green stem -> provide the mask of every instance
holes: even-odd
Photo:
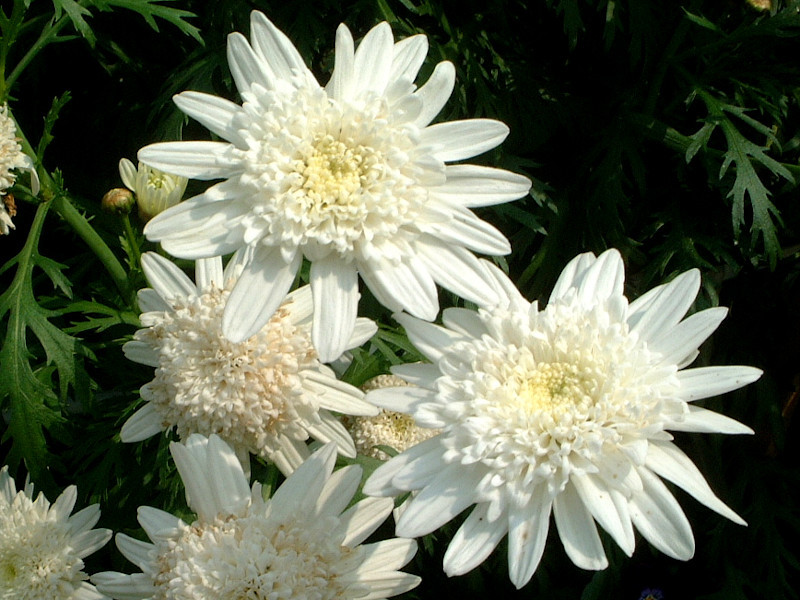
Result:
[[[129,281],[127,272],[102,238],[94,229],[86,218],[76,209],[65,195],[59,193],[52,201],[54,210],[64,219],[89,247],[101,262],[109,274],[122,295],[133,306],[135,295]]]
[[[141,265],[141,252],[138,243],[137,237],[130,222],[130,218],[128,214],[123,214],[122,219],[126,237],[134,257],[135,265]]]
[[[10,89],[16,80],[22,73],[27,66],[44,47],[56,39],[60,30],[70,22],[68,15],[63,15],[57,22],[53,23],[49,21],[43,29],[39,37],[20,60],[6,80],[0,98],[4,95],[5,90]]]

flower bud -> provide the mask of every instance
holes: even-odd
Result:
[[[124,215],[129,214],[135,203],[135,199],[133,194],[130,190],[123,188],[114,188],[105,193],[101,201],[101,207],[106,212]]]
[[[139,217],[146,222],[164,210],[176,204],[181,200],[188,182],[187,178],[163,172],[140,162],[137,169],[130,160],[122,158],[119,164],[120,175],[126,187],[135,193],[139,211]]]

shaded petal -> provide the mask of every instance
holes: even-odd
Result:
[[[511,507],[509,514],[508,560],[510,581],[519,589],[528,583],[539,564],[545,547],[549,526],[552,503],[544,493],[533,494],[527,505],[520,507]]]
[[[655,338],[648,344],[648,348],[662,354],[660,364],[678,364],[688,355],[693,354],[698,348],[718,327],[727,314],[728,309],[724,307],[716,307],[701,311],[690,316]]]
[[[151,561],[149,554],[155,547],[154,545],[146,542],[135,539],[123,533],[118,533],[115,537],[115,542],[117,547],[124,556],[131,562],[144,571],[150,567]]]
[[[418,406],[425,403],[434,402],[436,399],[436,392],[432,390],[428,390],[423,388],[411,387],[389,387],[376,389],[368,392],[366,397],[367,401],[382,408],[396,412],[400,412],[408,414],[413,414]]]
[[[149,282],[162,298],[167,299],[197,295],[197,288],[188,276],[170,260],[153,252],[145,252],[141,258],[141,266]]]
[[[373,416],[378,414],[378,409],[372,404],[364,400],[364,392],[353,386],[328,375],[309,370],[304,373],[303,387],[315,395],[317,404],[322,408],[346,414],[360,416]]]
[[[333,469],[337,453],[336,445],[328,442],[308,458],[288,477],[276,491],[270,501],[273,517],[279,520],[290,515],[301,515],[310,514],[325,484]]]
[[[164,172],[194,179],[207,180],[230,177],[241,173],[244,167],[240,157],[236,154],[234,145],[225,142],[205,141],[177,141],[152,144],[140,149],[138,153],[138,160],[148,165]]]
[[[393,498],[367,498],[348,508],[341,516],[338,527],[330,534],[334,539],[343,536],[343,546],[354,548],[370,536],[385,520],[392,511],[394,504]]]
[[[359,465],[350,465],[333,472],[327,481],[316,501],[314,516],[318,518],[326,515],[339,516],[347,508],[355,493],[361,480],[362,470]]]
[[[220,290],[224,285],[224,281],[222,260],[220,256],[198,259],[195,266],[195,279],[198,290],[205,290],[214,285]]]
[[[171,514],[159,509],[147,506],[140,506],[137,512],[137,519],[140,524],[150,539],[155,542],[160,541],[164,541],[175,538],[180,534],[180,530],[187,525],[182,520]]]
[[[224,310],[222,324],[223,334],[230,340],[236,343],[244,341],[259,331],[270,319],[285,298],[301,262],[301,254],[296,252],[289,263],[284,262],[280,249],[261,245],[255,250],[252,261],[245,267],[230,295]]]
[[[322,409],[318,413],[321,423],[309,423],[306,428],[310,435],[320,442],[326,443],[331,442],[335,443],[339,454],[351,458],[355,458],[357,453],[354,443],[348,431],[340,421],[326,410]]]
[[[421,581],[421,577],[401,572],[375,573],[363,574],[359,577],[358,582],[369,586],[370,590],[365,596],[359,596],[359,600],[380,600],[401,594],[418,586]]]
[[[444,571],[448,576],[461,575],[466,573],[482,563],[491,553],[508,530],[506,514],[502,514],[497,520],[490,522],[487,517],[489,503],[482,503],[476,506],[453,537],[444,555],[443,564]]]
[[[469,341],[468,337],[440,326],[424,321],[403,313],[398,313],[393,316],[405,329],[409,339],[419,351],[433,362],[437,362],[452,345],[460,341]]]
[[[314,306],[314,314],[312,324],[312,342],[322,362],[330,362],[336,359],[349,347],[348,343],[353,333],[357,314],[359,296],[358,287],[358,272],[354,264],[345,262],[334,252],[326,257],[312,262],[310,272],[310,283]]]
[[[119,162],[119,172],[124,185],[131,191],[135,191],[138,171],[136,166],[128,158],[122,158]]]
[[[346,348],[351,349],[362,345],[374,336],[378,329],[377,324],[369,318],[357,318],[356,320],[354,329],[350,338],[347,343]]]
[[[420,87],[413,95],[423,101],[422,109],[413,123],[421,128],[426,127],[438,114],[445,105],[453,91],[455,80],[455,69],[452,63],[448,61],[444,61],[437,64],[432,74],[425,84]]]
[[[376,469],[364,484],[363,493],[374,496],[395,496],[404,491],[409,491],[395,487],[392,483],[393,479],[406,468],[409,463],[427,454],[434,455],[443,453],[442,443],[442,434],[419,443],[388,461]]]
[[[160,312],[167,312],[172,310],[172,308],[155,290],[148,288],[142,288],[137,293],[137,298],[140,309],[142,313],[157,311]]]
[[[529,192],[532,183],[527,177],[505,170],[484,166],[459,164],[446,166],[445,171],[447,179],[443,185],[429,188],[429,192],[432,197],[448,203],[465,207],[481,207],[494,205],[521,198]]]
[[[196,120],[215,134],[236,145],[241,148],[246,148],[246,143],[238,132],[234,122],[237,115],[242,112],[240,106],[222,97],[195,91],[186,91],[173,96],[173,101],[183,112]]]
[[[396,264],[386,259],[359,263],[359,270],[364,281],[374,294],[384,305],[393,310],[401,308],[418,317],[428,320],[434,320],[438,312],[438,297],[435,282],[426,268],[422,266],[421,261],[412,256],[406,258],[410,264],[402,262]],[[384,304],[383,299],[391,299],[389,304]]]
[[[658,288],[658,292],[647,305],[640,309],[634,302],[629,307],[629,313],[628,322],[631,327],[631,332],[637,332],[642,340],[649,341],[656,338],[677,325],[684,316],[694,301],[700,287],[700,275],[698,269],[693,269],[678,276],[669,283]]]
[[[137,340],[132,340],[124,344],[122,349],[126,358],[134,362],[148,366],[156,367],[160,366],[159,353],[153,349],[151,345]]]
[[[362,562],[352,573],[356,578],[363,573],[370,571],[389,571],[399,569],[409,562],[416,553],[417,545],[414,539],[393,538],[361,546],[364,552]]]
[[[716,396],[737,389],[755,381],[762,375],[762,370],[747,366],[711,366],[684,370],[677,373],[677,377],[681,385],[681,396],[686,402]]]
[[[257,84],[266,89],[272,89],[272,72],[267,63],[259,58],[244,36],[237,31],[228,35],[227,42],[227,58],[232,77],[239,93],[243,95],[251,91],[253,84]]]
[[[395,81],[402,78],[405,78],[413,82],[417,75],[424,61],[428,51],[428,44],[427,37],[421,34],[417,34],[404,39],[394,44],[393,51],[393,57],[389,77],[389,81]]]
[[[564,490],[556,496],[553,505],[553,511],[558,532],[565,550],[573,563],[582,568],[590,570],[600,570],[609,566],[593,519],[589,511],[580,498],[572,483],[568,482]]]
[[[143,573],[137,573],[128,575],[116,572],[107,572],[99,572],[91,576],[92,583],[96,585],[98,590],[102,593],[112,597],[117,600],[142,600],[152,598],[156,591],[150,576]]]
[[[510,253],[510,243],[503,233],[493,226],[479,218],[467,209],[454,207],[451,219],[447,222],[430,224],[427,229],[442,241],[459,246],[464,246],[482,254],[495,255],[504,255]]]
[[[304,60],[288,37],[282,32],[262,13],[254,10],[251,14],[251,42],[257,55],[268,67],[271,72],[271,77],[283,80],[291,80],[299,77],[303,86],[317,81],[307,67]],[[271,82],[267,82],[266,89],[272,89]]]
[[[592,252],[579,254],[568,263],[561,272],[550,295],[549,302],[552,302],[565,296],[572,288],[576,287],[576,281],[597,259]]]
[[[502,122],[489,119],[468,119],[470,120],[450,121],[431,125],[420,132],[420,145],[430,146],[430,154],[441,161],[455,161],[473,157],[497,146],[503,142],[509,133],[509,128]]]
[[[682,488],[700,502],[716,512],[740,525],[746,525],[745,521],[718,498],[713,492],[704,477],[696,466],[680,449],[670,442],[651,441],[645,465],[661,477],[668,480]]]
[[[120,433],[120,440],[125,443],[138,442],[151,437],[163,431],[165,426],[161,417],[157,412],[153,404],[148,402],[129,418],[122,427]]]
[[[754,434],[753,430],[747,426],[727,416],[702,408],[695,406],[688,406],[688,414],[682,415],[680,420],[674,420],[665,424],[666,429],[674,431],[679,431],[709,433],[742,434]]]
[[[631,556],[635,547],[635,538],[626,499],[622,493],[614,489],[600,484],[594,476],[590,475],[577,476],[573,474],[571,480],[581,500],[597,522],[610,534],[626,555]]]

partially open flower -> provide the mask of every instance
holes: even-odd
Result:
[[[140,218],[146,222],[166,209],[179,203],[185,191],[188,182],[187,178],[167,173],[151,167],[140,162],[137,169],[130,160],[123,158],[119,164],[120,175],[126,187],[135,193]]]

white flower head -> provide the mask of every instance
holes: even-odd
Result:
[[[177,106],[228,142],[169,142],[140,149],[139,159],[159,169],[197,179],[226,179],[201,194],[157,216],[145,228],[146,235],[176,257],[193,258],[223,255],[251,244],[256,249],[231,295],[222,324],[226,335],[236,342],[251,336],[271,317],[291,285],[304,256],[311,261],[310,281],[314,302],[312,340],[325,363],[338,357],[354,326],[359,296],[358,274],[381,304],[431,321],[438,313],[437,283],[470,300],[485,304],[497,300],[471,250],[493,256],[510,252],[508,240],[496,229],[476,217],[468,208],[506,202],[526,195],[531,185],[526,177],[484,166],[444,164],[476,156],[502,143],[509,129],[501,122],[482,118],[429,125],[452,93],[455,75],[453,64],[442,61],[420,89],[413,82],[427,54],[427,38],[420,34],[395,43],[389,25],[383,22],[367,33],[357,50],[346,25],[336,31],[335,68],[326,87],[319,85],[288,38],[260,12],[252,12],[250,42],[238,32],[228,37],[228,62],[243,105],[191,90],[175,96]]]
[[[34,195],[38,193],[40,185],[39,179],[32,160],[29,156],[22,152],[22,148],[16,135],[16,125],[8,113],[8,104],[3,104],[0,108],[0,195],[5,194],[8,188],[14,185],[16,178],[15,170],[22,169],[29,171],[31,176],[31,190]]]
[[[195,600],[244,598],[278,600],[373,600],[397,595],[418,586],[419,577],[398,571],[414,556],[417,546],[413,540],[395,538],[368,544],[361,543],[378,528],[392,510],[392,499],[371,497],[347,508],[360,482],[361,468],[349,466],[332,473],[337,450],[333,444],[326,444],[281,484],[271,499],[264,501],[260,484],[255,483],[251,489],[233,451],[215,435],[207,439],[195,433],[183,444],[172,443],[170,448],[186,488],[188,503],[198,516],[191,525],[166,512],[148,506],[139,508],[138,519],[152,543],[143,542],[119,533],[116,538],[118,549],[143,572],[129,575],[113,572],[98,573],[91,578],[101,591],[116,599]]]
[[[71,600],[100,600],[104,598],[88,581],[87,575],[83,571],[83,559],[105,545],[112,535],[108,529],[92,529],[100,517],[99,505],[91,505],[70,516],[78,496],[75,485],[67,487],[52,505],[40,492],[34,501],[32,484],[27,484],[23,490],[17,491],[14,479],[9,476],[7,466],[0,469],[0,600],[39,600],[48,599]]]
[[[16,229],[12,219],[16,214],[16,210],[12,199],[11,206],[11,210],[9,210],[9,203],[8,199],[12,196],[4,195],[6,196],[0,196],[0,235],[7,235],[10,233],[10,229]]]
[[[448,575],[464,574],[482,562],[508,533],[509,577],[518,588],[528,583],[544,551],[551,512],[566,553],[578,567],[603,570],[608,564],[596,527],[597,522],[629,556],[634,550],[634,527],[655,547],[674,558],[686,560],[694,555],[694,539],[688,520],[661,478],[671,481],[711,509],[741,525],[745,523],[714,494],[695,465],[672,441],[669,431],[752,433],[748,426],[690,403],[736,389],[757,379],[762,371],[741,365],[684,369],[697,357],[699,345],[717,328],[727,312],[725,308],[705,309],[683,320],[699,289],[700,277],[694,269],[628,303],[623,293],[624,269],[620,254],[615,249],[598,256],[581,254],[565,267],[544,310],[526,301],[500,270],[486,263],[503,301],[495,308],[473,311],[454,307],[443,312],[443,327],[398,314],[410,339],[434,364],[396,366],[392,372],[421,387],[371,391],[367,399],[384,408],[411,413],[418,425],[444,429],[440,435],[421,443],[379,467],[365,485],[365,493],[383,496],[415,491],[396,527],[399,535],[414,537],[432,532],[471,505],[476,505],[452,540],[443,560]]]
[[[374,416],[343,417],[342,421],[352,436],[356,449],[359,454],[385,460],[389,456],[378,446],[387,446],[399,452],[403,451],[417,444],[438,434],[440,430],[419,427],[410,415],[406,413],[382,409],[380,413]],[[397,376],[384,374],[375,377],[369,380],[362,386],[362,390],[366,392],[377,389],[409,386],[410,384]]]
[[[310,435],[322,442],[335,441],[341,453],[354,458],[356,451],[348,431],[330,411],[353,415],[375,415],[379,409],[363,400],[363,392],[337,379],[332,370],[321,363],[310,341],[311,291],[307,285],[290,293],[269,321],[253,336],[241,342],[231,342],[222,333],[223,310],[244,258],[236,254],[223,271],[221,257],[196,261],[196,285],[174,263],[154,253],[144,253],[141,264],[153,288],[139,291],[143,327],[122,348],[128,359],[156,368],[154,380],[141,387],[141,396],[148,402],[123,425],[120,438],[125,442],[140,441],[174,426],[182,439],[194,433],[217,434],[231,444],[245,463],[250,452],[272,460],[285,474],[293,471],[309,454],[305,444]],[[345,348],[352,348],[364,342],[377,331],[374,322],[360,318]]]
[[[179,203],[183,196],[188,182],[187,178],[163,172],[140,162],[136,168],[130,160],[123,158],[119,164],[119,172],[124,185],[135,194],[140,218],[144,221],[148,221],[156,215]]]

